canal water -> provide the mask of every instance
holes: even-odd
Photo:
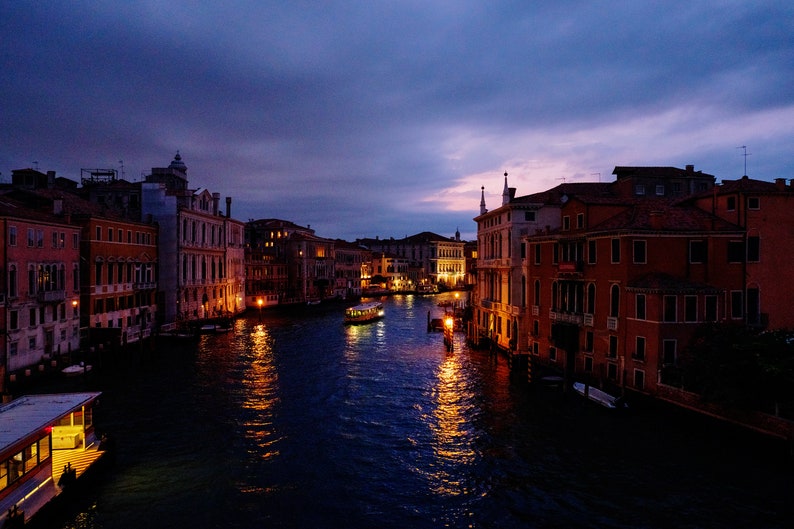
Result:
[[[628,414],[615,415],[573,394],[546,387],[532,387],[511,378],[504,358],[466,348],[462,335],[456,337],[455,351],[447,354],[440,334],[426,332],[428,312],[440,311],[436,297],[394,296],[385,301],[386,319],[366,325],[344,326],[340,304],[251,314],[237,321],[233,334],[202,337],[197,346],[161,345],[156,354],[130,355],[115,363],[106,362],[86,381],[70,381],[67,390],[98,389],[104,392],[95,422],[114,437],[116,448],[113,463],[58,520],[58,527],[97,529],[138,528],[547,528],[638,528],[791,527],[794,484],[786,445],[672,408],[639,406]]]

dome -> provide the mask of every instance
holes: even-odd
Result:
[[[180,155],[178,150],[173,161],[169,164],[169,168],[178,170],[186,174],[187,169],[186,165],[182,161],[181,155]]]

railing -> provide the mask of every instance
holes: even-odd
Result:
[[[136,290],[145,290],[156,289],[157,287],[157,283],[153,281],[151,282],[135,282],[133,285],[133,289]]]
[[[47,303],[54,302],[52,303],[63,302],[65,299],[65,290],[54,290],[52,291],[38,291],[37,296],[38,302],[42,303]]]
[[[594,323],[594,315],[589,313],[585,313],[583,318],[583,322],[585,326],[593,327]]]
[[[618,328],[618,318],[616,317],[608,317],[607,320],[607,326],[608,330],[616,331]]]

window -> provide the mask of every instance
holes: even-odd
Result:
[[[34,231],[32,228],[28,228],[27,231],[27,246],[29,247],[33,247],[35,243],[35,236]]]
[[[592,372],[593,370],[593,358],[589,356],[584,358],[584,371],[587,372]]]
[[[38,230],[37,229],[36,234],[37,239],[36,244],[38,248],[43,248],[44,246],[44,231],[42,230]]]
[[[759,210],[760,208],[760,198],[758,197],[748,197],[747,200],[747,208],[750,210]]]
[[[29,327],[35,327],[36,323],[36,317],[37,313],[35,308],[31,308],[30,310],[29,308]]]
[[[596,264],[596,241],[592,239],[588,241],[588,252],[587,259],[588,264]]]
[[[705,298],[705,321],[710,322],[716,322],[718,317],[717,304],[718,299],[716,295],[707,295]]]
[[[9,226],[9,230],[8,243],[9,246],[16,246],[17,244],[17,230],[16,226]]]
[[[743,318],[743,297],[741,291],[733,291],[730,293],[731,307],[731,318],[738,319]]]
[[[616,319],[619,315],[620,295],[620,289],[617,284],[613,284],[610,289],[610,312],[609,316]]]
[[[538,265],[541,264],[541,245],[539,244],[534,244],[534,264]]]
[[[697,297],[695,296],[689,295],[684,297],[685,305],[685,309],[684,322],[697,322]]]
[[[756,236],[748,236],[747,241],[747,262],[760,262],[760,237]]]
[[[639,390],[644,390],[644,385],[645,376],[643,370],[635,369],[634,372],[634,387]]]
[[[111,242],[114,240],[114,232],[113,228],[108,228],[107,233],[107,240]]]
[[[726,205],[726,209],[729,211],[735,211],[736,207],[736,197],[734,196],[729,196],[731,197],[727,197]]]
[[[9,313],[9,330],[19,330],[19,314],[17,310],[10,310]]]
[[[658,196],[664,196],[665,194],[665,189],[664,185],[658,184],[660,185],[656,185],[655,190],[655,194]]]
[[[677,300],[676,296],[670,295],[665,295],[663,298],[663,322],[677,322]]]
[[[744,261],[745,254],[743,241],[729,241],[727,249],[727,259],[729,263],[740,263]]]
[[[608,363],[607,368],[607,378],[614,381],[617,380],[617,372],[618,374],[617,364],[613,363]]]
[[[747,323],[750,325],[755,325],[760,323],[760,293],[758,288],[747,288]]]
[[[594,342],[594,332],[592,331],[587,331],[585,334],[585,344],[584,351],[587,352],[593,352]]]
[[[556,347],[553,347],[553,346],[549,348],[549,359],[554,362],[558,361],[557,360],[557,352]]]
[[[563,216],[563,221],[562,226],[563,230],[567,230],[566,231],[570,229],[570,217],[566,215],[567,216]]]
[[[646,350],[646,338],[638,335],[635,339],[635,350],[633,358],[637,360],[645,360]]]
[[[96,226],[95,233],[95,240],[97,240],[97,241],[101,240],[101,226]]]
[[[52,233],[52,248],[58,248],[58,233],[54,231]]]
[[[18,278],[16,265],[10,265],[8,275],[8,293],[9,297],[16,297],[18,294]]]
[[[636,264],[645,264],[647,259],[647,246],[646,241],[642,240],[634,240],[633,243],[633,262]]]
[[[577,229],[581,229],[584,228],[584,214],[582,213],[578,213],[576,219],[576,225]]]
[[[635,309],[636,319],[641,320],[646,320],[646,294],[636,294],[636,305]]]
[[[608,357],[613,358],[617,358],[618,346],[618,337],[614,335],[609,335],[609,342]]]
[[[530,222],[534,222],[536,219],[536,212],[534,211],[529,211],[525,212],[525,221]]]
[[[707,260],[707,246],[706,241],[702,240],[693,240],[689,242],[689,263],[705,263]]]
[[[677,347],[677,342],[674,340],[667,339],[663,341],[663,364],[668,365],[675,365],[677,355],[676,351]]]
[[[645,185],[643,184],[638,184],[636,185],[635,186],[635,195],[641,196],[645,195]]]
[[[79,234],[77,233],[73,233],[72,238],[72,244],[74,249],[77,249],[79,245]]]
[[[586,314],[594,314],[596,292],[596,288],[594,283],[589,283],[587,287]]]
[[[615,238],[611,240],[611,263],[615,264],[620,263],[620,257],[621,259],[620,250],[620,239]]]

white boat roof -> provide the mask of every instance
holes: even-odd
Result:
[[[371,308],[377,307],[382,305],[382,303],[380,302],[367,302],[351,307],[349,307],[348,310],[365,310]]]
[[[0,406],[0,453],[23,440],[30,435],[49,426],[62,417],[74,410],[96,399],[102,392],[87,392],[83,393],[73,393],[30,395],[23,396]]]

